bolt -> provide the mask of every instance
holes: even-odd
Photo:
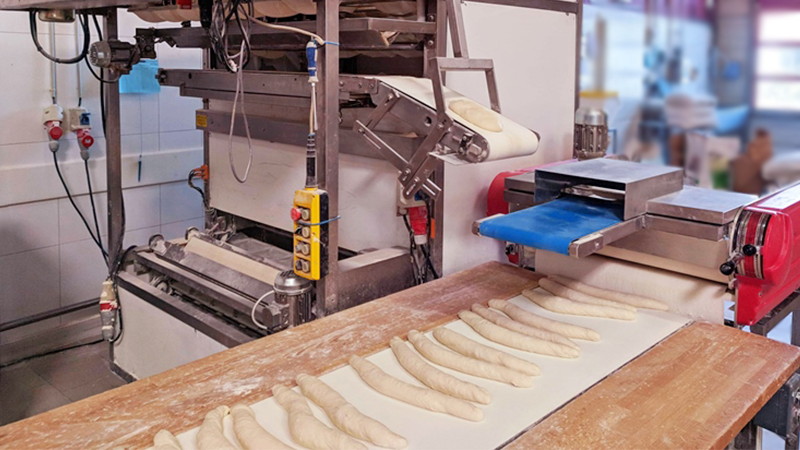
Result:
[[[425,42],[426,47],[430,48],[434,47],[435,43],[435,41],[431,39],[430,39]]]
[[[428,22],[429,21],[435,21],[436,19],[436,15],[434,14],[428,14],[426,18]]]
[[[339,85],[342,86],[344,86],[344,82],[343,81],[339,81]]]

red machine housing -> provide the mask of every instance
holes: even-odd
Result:
[[[743,325],[753,325],[780,304],[800,286],[800,183],[759,200],[743,208],[736,220],[731,238],[732,253],[743,255],[736,265],[735,277],[737,282],[736,323]],[[746,255],[745,246],[753,246],[756,250],[755,254]]]

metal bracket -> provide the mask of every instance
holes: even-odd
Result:
[[[632,234],[644,228],[645,222],[644,216],[641,216],[616,224],[572,242],[569,247],[569,255],[573,257],[580,258],[588,256],[597,252],[609,244]]]
[[[800,374],[795,373],[788,380],[757,414],[753,420],[753,424],[771,431],[785,439],[785,449],[798,449],[798,428],[800,428]]]

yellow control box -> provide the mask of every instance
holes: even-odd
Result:
[[[315,188],[307,188],[295,192],[292,213],[294,224],[293,252],[294,256],[294,272],[299,276],[313,280],[319,280],[327,274],[328,268],[328,230],[329,226],[328,195],[326,191]]]

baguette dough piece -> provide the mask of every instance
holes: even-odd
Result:
[[[231,409],[231,414],[233,421],[233,426],[234,432],[239,443],[245,450],[293,450],[262,427],[257,421],[254,413],[251,408],[243,404],[236,404]]]
[[[451,396],[465,400],[488,405],[491,399],[491,395],[486,389],[452,376],[430,365],[408,347],[404,341],[398,337],[394,337],[390,342],[391,348],[401,366],[418,380],[432,389]]]
[[[238,450],[235,446],[224,437],[223,430],[223,418],[230,413],[230,408],[226,406],[222,405],[207,413],[196,437],[197,446],[199,450]]]
[[[533,387],[533,377],[501,365],[490,363],[469,357],[463,355],[441,347],[435,344],[418,331],[413,330],[408,333],[408,339],[425,358],[437,364],[466,374],[510,384],[517,387]]]
[[[525,290],[522,295],[543,308],[556,313],[580,316],[605,318],[631,321],[635,319],[637,313],[617,308],[576,302],[552,295],[548,293],[531,290]]]
[[[297,443],[312,450],[367,450],[366,446],[338,430],[329,427],[315,417],[306,400],[302,395],[282,385],[276,385],[271,389],[277,402],[288,414],[290,434]]]
[[[536,376],[541,375],[541,370],[536,364],[474,341],[456,332],[443,327],[433,329],[433,334],[436,340],[452,350],[465,356],[477,359],[488,363],[497,364],[515,370],[524,374]]]
[[[600,341],[600,335],[594,330],[576,325],[557,321],[543,317],[525,310],[505,300],[489,300],[489,306],[503,312],[513,319],[523,324],[557,333],[569,338],[591,341]]]
[[[545,278],[539,280],[539,285],[541,288],[555,296],[569,300],[588,304],[604,306],[618,308],[636,312],[636,308],[630,305],[599,298],[574,290],[551,279]]]
[[[182,447],[176,437],[169,431],[165,429],[161,429],[154,437],[154,445],[146,450],[182,450]]]
[[[478,304],[472,305],[472,311],[487,320],[499,326],[521,334],[566,346],[574,349],[580,351],[580,347],[572,341],[561,335],[548,331],[528,326],[510,319],[502,314]]]
[[[499,119],[497,113],[469,99],[458,99],[449,103],[448,108],[471,124],[488,131],[497,132],[503,132],[503,127]]]
[[[401,449],[407,447],[408,443],[404,437],[398,435],[376,420],[363,414],[354,406],[346,401],[339,393],[317,378],[306,374],[301,374],[296,377],[297,383],[304,395],[324,410],[331,421],[337,428],[355,438],[370,442],[381,447],[395,449]]]
[[[612,291],[596,287],[574,280],[565,277],[552,275],[548,277],[571,289],[596,297],[618,302],[640,308],[664,311],[668,311],[669,307],[666,303],[653,299],[630,294]]]
[[[354,355],[350,358],[349,363],[362,379],[372,388],[382,394],[408,404],[432,411],[444,413],[464,419],[476,422],[482,421],[484,417],[483,411],[467,401],[461,400],[431,389],[411,385],[387,374],[375,365],[363,358]]]
[[[470,311],[464,310],[458,313],[459,317],[479,334],[493,342],[528,352],[564,358],[578,358],[581,350],[531,337],[499,326]]]

